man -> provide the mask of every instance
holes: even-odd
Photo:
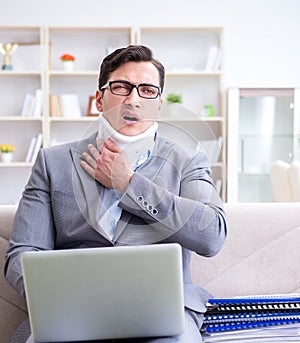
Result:
[[[99,116],[99,131],[87,139],[41,150],[34,166],[17,211],[9,248],[6,255],[5,274],[7,279],[20,293],[24,294],[20,257],[24,251],[37,250],[97,247],[177,242],[182,246],[186,321],[186,331],[180,336],[163,338],[124,340],[128,342],[169,342],[194,343],[202,341],[200,331],[205,304],[210,295],[204,290],[192,284],[189,265],[191,250],[203,256],[214,256],[221,248],[226,236],[226,220],[222,203],[211,180],[208,160],[203,152],[188,151],[159,135],[156,121],[162,109],[161,95],[164,87],[164,69],[160,62],[154,59],[149,48],[142,46],[130,46],[117,50],[104,59],[100,69],[99,88],[96,93],[97,108],[103,114]],[[30,333],[27,321],[15,335],[12,342],[25,342]]]

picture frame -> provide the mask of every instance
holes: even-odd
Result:
[[[94,96],[89,96],[89,99],[87,112],[87,116],[99,116],[99,111],[97,110],[96,103],[96,97]]]

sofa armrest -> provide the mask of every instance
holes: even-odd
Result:
[[[2,237],[8,241],[10,237],[13,225],[13,222],[15,214],[17,208],[16,205],[0,205],[0,224],[1,222],[0,231],[0,237]]]
[[[17,207],[13,205],[0,205],[0,268],[1,270],[0,277],[0,327],[1,343],[8,343],[13,333],[17,327],[27,316],[27,310],[24,298],[17,293],[8,283],[5,279],[3,275],[5,254],[8,248],[8,241],[10,237],[12,228],[14,215]]]

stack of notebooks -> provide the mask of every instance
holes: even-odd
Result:
[[[207,304],[207,311],[204,316],[204,321],[201,331],[204,342],[287,342],[300,342],[300,294],[292,294],[288,295],[256,296],[249,297],[223,298],[211,298]]]

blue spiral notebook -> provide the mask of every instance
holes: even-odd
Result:
[[[290,294],[286,295],[266,295],[247,297],[223,298],[213,298],[208,301],[207,306],[207,311],[204,316],[203,325],[201,331],[204,336],[211,336],[218,333],[236,332],[267,328],[282,327],[289,325],[300,325],[300,294]],[[273,329],[272,334],[275,334]]]

